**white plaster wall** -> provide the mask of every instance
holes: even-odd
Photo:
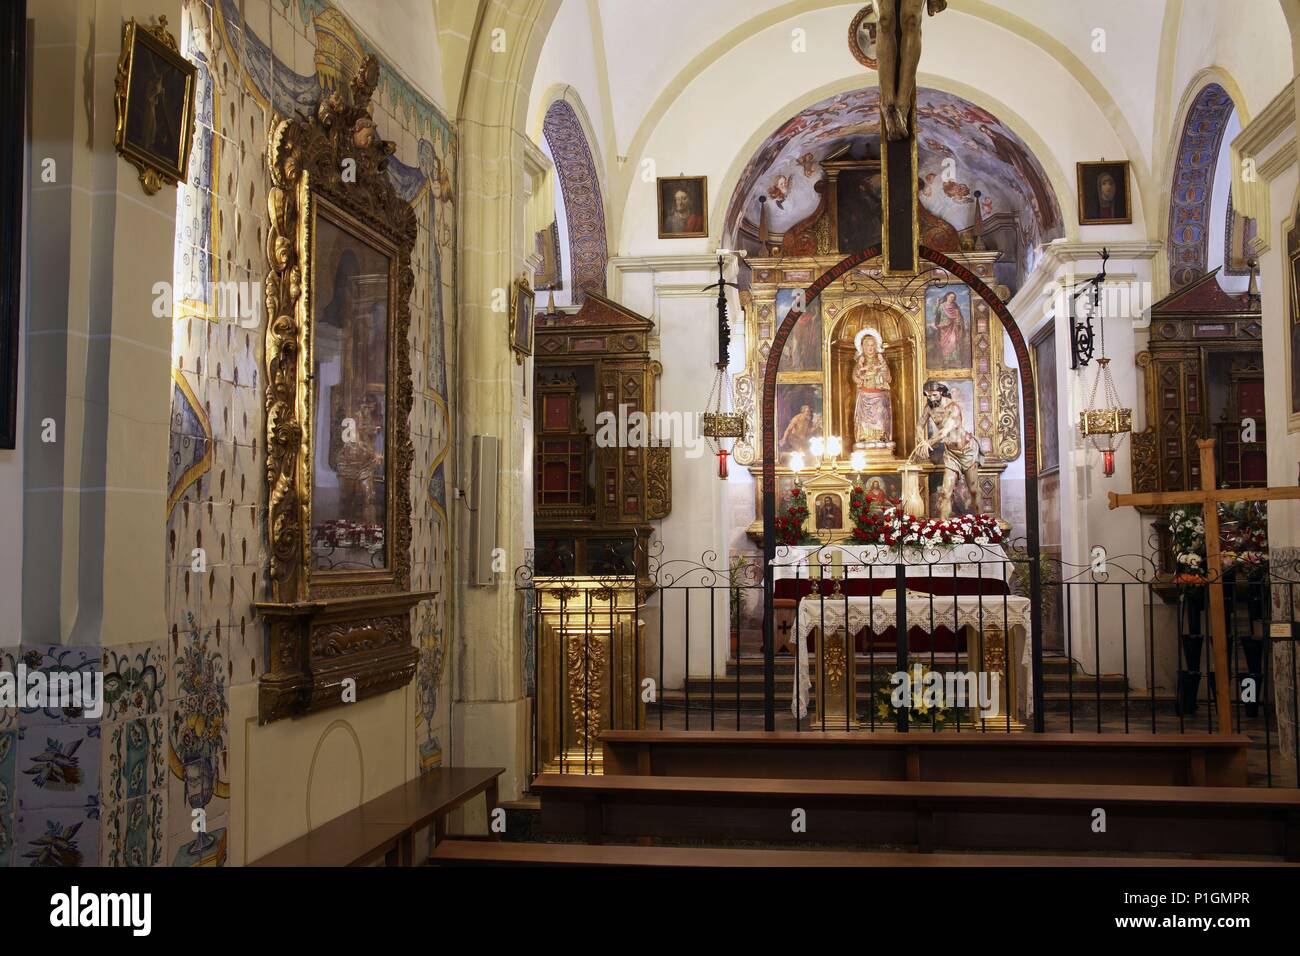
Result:
[[[1249,0],[1245,3],[1216,0],[1183,0],[1172,88],[1177,98],[1199,71],[1213,65],[1227,73],[1238,89],[1228,91],[1235,97],[1239,91],[1245,101],[1237,104],[1252,117],[1265,107],[1293,74],[1289,28],[1279,3],[1274,0]]]
[[[607,101],[607,76],[598,61],[588,4],[579,0],[568,0],[560,6],[538,61],[531,88],[528,113],[530,125],[528,132],[537,140],[541,139],[542,120],[556,90],[567,86],[572,87],[585,107],[594,141],[589,144],[604,188],[607,177],[604,158],[610,154],[614,135],[609,115],[603,107]]]
[[[843,7],[805,13],[755,34],[703,70],[679,95],[649,138],[642,154],[628,157],[629,167],[639,170],[644,160],[653,160],[656,175],[708,175],[710,196],[710,239],[670,241],[675,251],[700,252],[716,242],[731,192],[751,154],[771,132],[800,109],[834,93],[872,84],[873,80],[850,55],[845,42]],[[1074,162],[1080,157],[1123,159],[1126,151],[1104,114],[1074,77],[1043,50],[987,21],[949,10],[950,26],[927,34],[920,67],[919,84],[956,93],[988,109],[1024,138],[1043,164],[1057,192],[1069,235],[1076,218]],[[632,177],[618,247],[627,254],[650,254],[666,244],[657,238],[655,185],[636,175]],[[1135,224],[1110,233],[1135,238],[1145,234],[1140,201],[1134,199]],[[807,54],[791,51],[791,29],[807,30]],[[995,58],[988,55],[990,47],[1000,50]]]
[[[437,50],[438,28],[434,0],[333,0],[336,4],[376,47],[384,52],[385,57],[446,114],[455,115],[455,104],[448,103],[438,56],[431,56],[429,50]]]
[[[686,671],[694,675],[723,674],[727,657],[729,618],[725,575],[707,576],[700,572],[686,573],[685,564],[700,562],[708,551],[717,554],[707,563],[710,568],[726,568],[727,554],[722,545],[729,536],[724,483],[717,478],[717,465],[708,448],[697,443],[695,451],[676,443],[672,450],[673,509],[655,531],[663,547],[660,565],[683,585],[691,585],[688,614],[686,592],[681,586],[658,594],[646,610],[647,673],[659,681],[661,662],[659,649],[661,624],[663,633],[662,687],[678,688]],[[657,356],[665,365],[659,391],[659,410],[688,416],[703,410],[709,397],[716,346],[716,294],[700,291],[716,279],[716,267],[707,256],[686,260],[680,258],[646,259],[634,264],[616,260],[611,265],[616,300],[655,320],[659,342]]]
[[[1230,151],[1230,143],[1241,131],[1240,115],[1235,109],[1225,129],[1219,157],[1216,166],[1213,190],[1207,262],[1207,269],[1211,270],[1225,265],[1225,233],[1227,221],[1227,209],[1233,172]],[[1245,292],[1249,284],[1249,276],[1230,276],[1221,272],[1217,279],[1220,286],[1230,293]]]

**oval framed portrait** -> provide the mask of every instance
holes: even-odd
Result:
[[[869,69],[876,70],[878,66],[876,47],[879,24],[879,10],[876,0],[870,0],[854,17],[849,27],[848,40],[850,50],[855,59]]]

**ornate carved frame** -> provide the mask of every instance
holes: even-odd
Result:
[[[311,712],[403,687],[413,678],[418,654],[411,641],[410,608],[434,592],[410,592],[410,475],[414,454],[408,426],[413,397],[408,341],[413,274],[410,261],[418,229],[412,208],[397,195],[386,169],[395,145],[378,138],[369,103],[378,79],[378,61],[368,56],[350,85],[350,98],[341,89],[322,99],[314,114],[279,120],[267,144],[270,169],[266,336],[265,343],[268,522],[271,600],[255,605],[270,625],[270,658],[259,688],[259,723]],[[313,360],[316,222],[319,215],[390,253],[386,482],[388,505],[387,560],[383,569],[339,572],[314,570],[312,556],[313,439],[315,413],[312,383]]]
[[[167,18],[163,15],[156,26],[149,27],[130,19],[123,24],[123,39],[115,80],[115,104],[116,112],[115,145],[118,152],[138,170],[141,184],[147,196],[157,194],[164,184],[175,185],[185,179],[193,141],[197,67],[180,54],[176,39],[167,29]],[[179,155],[173,158],[158,156],[128,139],[127,129],[131,89],[135,74],[135,55],[138,45],[146,46],[159,58],[185,76],[184,101],[181,105]]]

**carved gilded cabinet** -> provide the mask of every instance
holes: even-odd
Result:
[[[270,658],[258,692],[260,723],[339,705],[403,686],[413,678],[417,655],[410,637],[410,607],[432,594],[410,591],[410,477],[413,455],[408,422],[413,399],[408,340],[413,274],[410,263],[417,228],[412,209],[397,195],[386,170],[394,145],[379,139],[370,110],[379,64],[370,56],[349,86],[324,97],[315,112],[278,121],[267,144],[272,184],[268,194],[265,367],[270,600],[255,605],[270,629]]]

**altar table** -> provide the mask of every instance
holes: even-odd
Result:
[[[847,679],[854,686],[855,679],[852,653],[844,654],[845,647],[852,648],[852,635],[866,626],[878,632],[894,627],[897,617],[897,599],[893,596],[807,596],[799,601],[794,639],[797,649],[795,686],[791,712],[798,718],[807,717],[808,697],[812,684],[809,668],[809,636],[814,630],[823,629],[819,644],[822,653],[833,657],[828,673],[830,682]],[[988,595],[973,594],[945,595],[917,594],[909,591],[905,599],[908,627],[935,628],[942,626],[956,630],[968,626],[984,635],[985,670],[1002,672],[1004,685],[1010,690],[1002,637],[1018,628],[1028,635],[1030,628],[1030,599],[1010,594]],[[1021,664],[1027,664],[1031,641],[1025,639]],[[969,646],[967,658],[972,669],[981,662],[971,659],[975,649]]]

